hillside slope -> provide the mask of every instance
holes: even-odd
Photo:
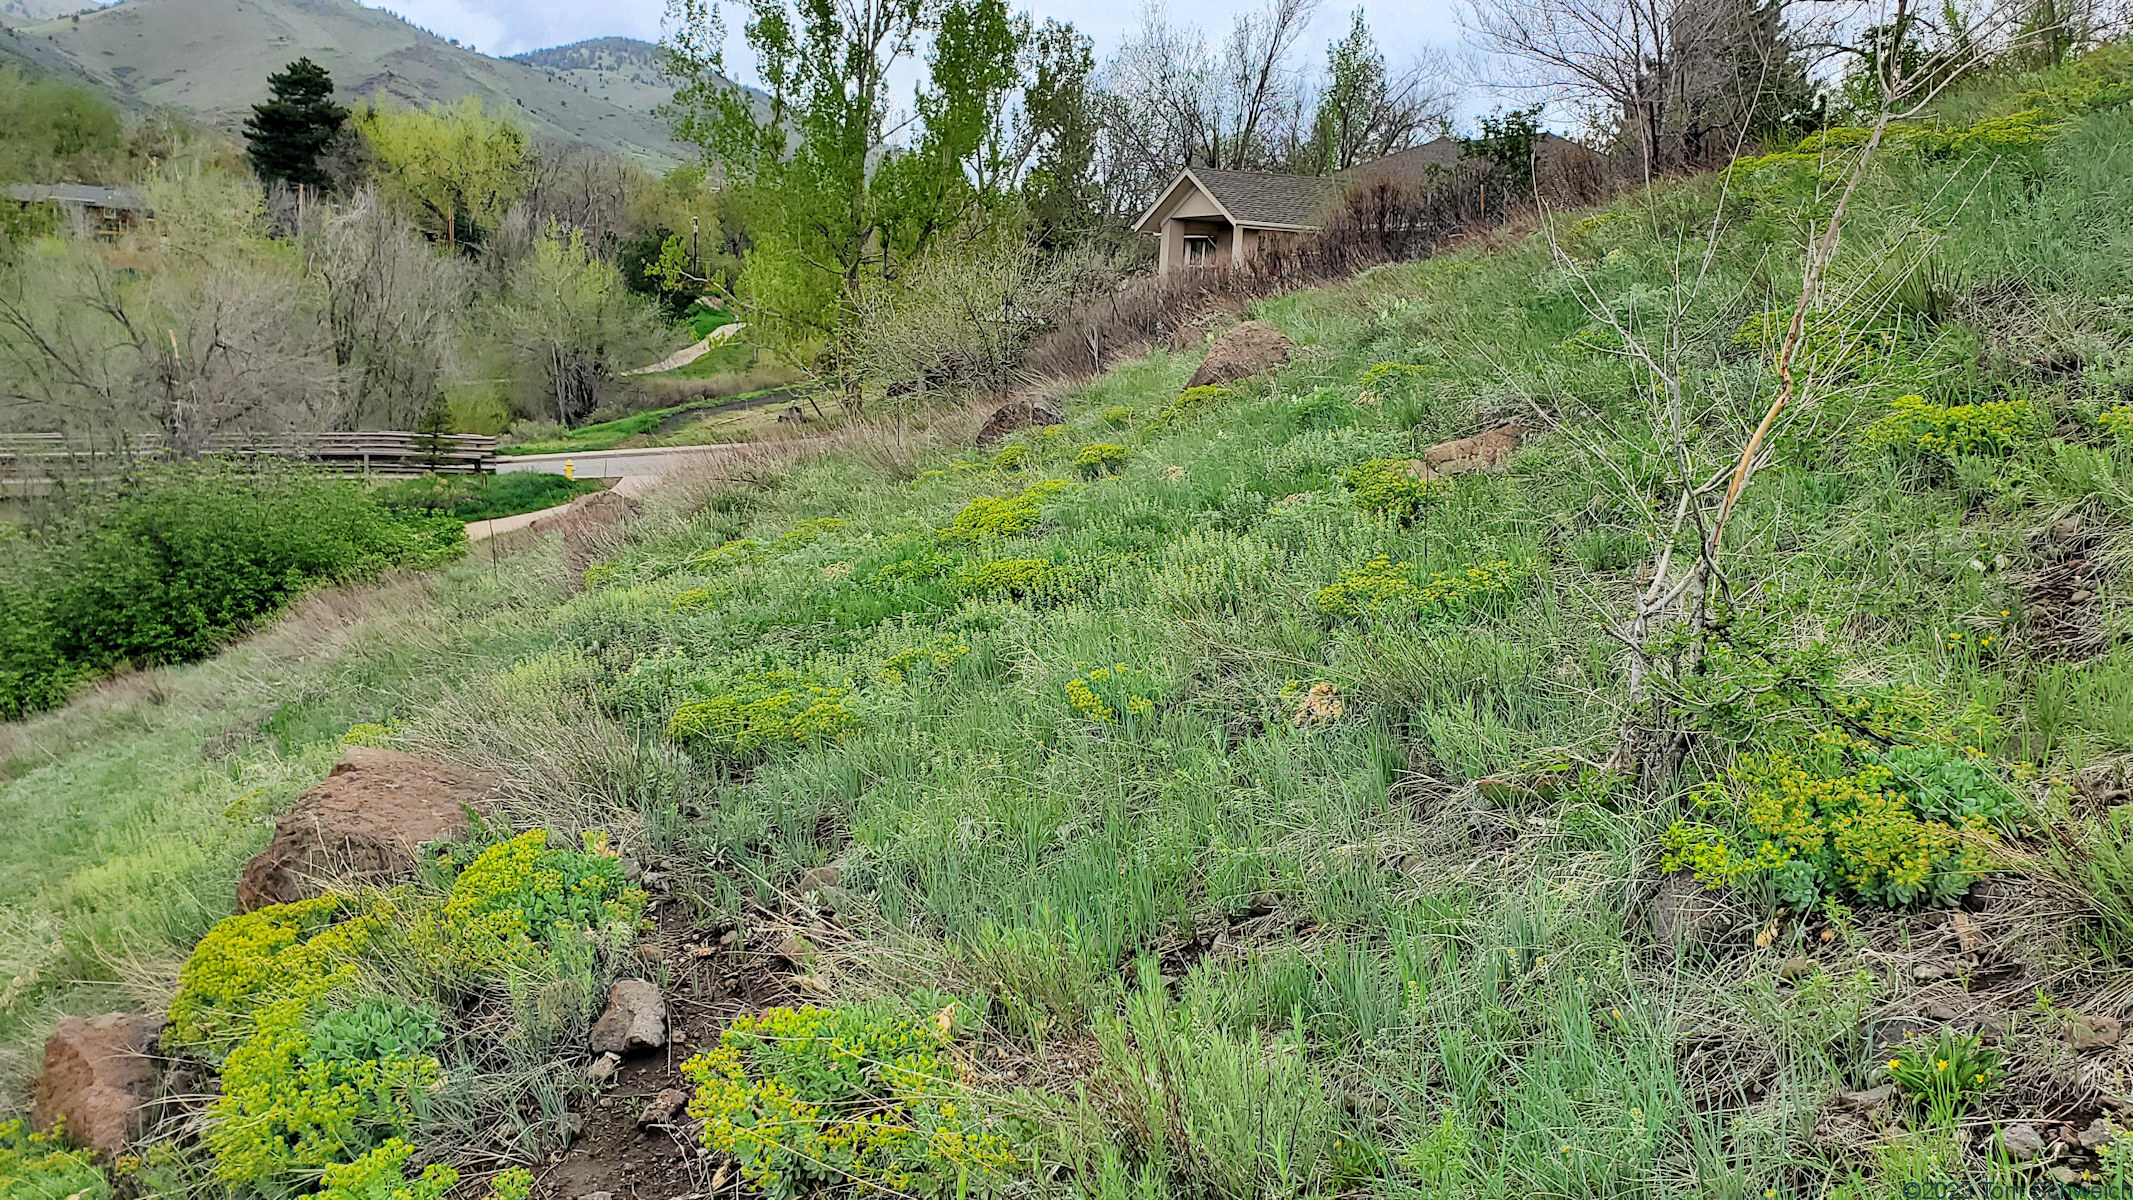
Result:
[[[343,99],[379,99],[409,105],[448,102],[472,93],[493,111],[515,116],[536,139],[585,142],[663,170],[687,157],[651,112],[618,105],[526,63],[484,56],[451,44],[389,13],[346,0],[130,0],[107,9],[21,27],[20,36],[55,48],[114,91],[143,105],[171,106],[235,131],[265,93],[265,75],[306,54],[331,71]]]
[[[1639,686],[1624,646],[1654,575],[1676,580],[1699,541],[1668,518],[1726,474],[1779,387],[1775,355],[1801,289],[1798,250],[1863,130],[1848,129],[1520,233],[1253,306],[1297,346],[1287,365],[1219,386],[1186,388],[1205,350],[1158,351],[1061,393],[1064,421],[977,451],[958,417],[854,428],[810,459],[673,482],[616,538],[458,566],[390,598],[391,617],[304,661],[284,688],[269,635],[219,661],[141,677],[0,737],[0,805],[29,831],[0,857],[23,883],[1,902],[9,1070],[22,1070],[48,1013],[170,993],[176,961],[229,899],[229,870],[346,737],[377,738],[505,779],[514,827],[572,834],[657,899],[656,928],[592,922],[534,895],[561,949],[439,1007],[422,1065],[454,1100],[389,1125],[436,1159],[486,1167],[499,1130],[556,1167],[542,1182],[567,1197],[647,1178],[678,1195],[698,1169],[762,1193],[1135,1197],[1886,1197],[1960,1193],[1920,1181],[2133,1185],[2126,1016],[2133,978],[2133,322],[2133,53],[2114,47],[2052,72],[1994,77],[1891,135],[1867,171],[1796,367],[1804,383],[1724,533],[1705,640],[1662,621]],[[235,1034],[285,1047],[343,1029],[324,972],[359,954],[370,1006],[435,1004],[441,969],[407,963],[458,944],[410,914],[442,903],[435,875],[385,900],[359,894],[309,910],[363,908],[294,962],[325,982]],[[662,981],[691,1054],[639,1055],[598,1100],[582,1031],[613,969]],[[243,1169],[242,1110],[223,1105],[148,1158]],[[1432,446],[1516,421],[1529,433],[1496,469],[1419,477]],[[221,926],[188,973],[218,983],[272,912]],[[667,1133],[639,1135],[640,1103],[673,1087],[696,1097]],[[451,894],[462,910],[539,875],[529,863]],[[245,1006],[280,999],[278,969],[243,975]],[[1649,732],[1641,772],[1615,767],[1625,726]],[[441,853],[438,866],[534,851],[502,842]],[[540,1051],[484,1057],[484,1039]]]
[[[535,67],[592,95],[627,110],[652,115],[672,98],[674,88],[662,71],[659,46],[637,39],[622,37],[604,37],[510,56],[512,61]]]

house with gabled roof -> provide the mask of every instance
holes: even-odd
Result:
[[[1443,137],[1361,165],[1332,177],[1194,167],[1183,170],[1135,226],[1138,232],[1160,238],[1159,274],[1186,269],[1244,264],[1277,240],[1318,232],[1348,186],[1388,181],[1402,183],[1428,178],[1431,172],[1452,169],[1466,152],[1464,139]],[[1553,134],[1541,134],[1534,143],[1535,156],[1543,165],[1559,161],[1568,151],[1583,151],[1582,146]]]
[[[1159,272],[1165,274],[1188,268],[1246,263],[1271,240],[1317,231],[1322,225],[1324,213],[1339,199],[1342,183],[1332,178],[1195,167],[1184,170],[1136,225],[1137,231],[1160,237]]]

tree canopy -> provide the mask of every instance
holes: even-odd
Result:
[[[349,110],[333,101],[334,85],[330,73],[307,57],[301,57],[268,78],[269,100],[253,107],[253,115],[245,123],[249,158],[255,172],[263,181],[322,188],[330,182],[319,161],[322,152],[347,119]]]

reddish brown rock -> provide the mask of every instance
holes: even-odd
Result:
[[[413,873],[419,847],[428,842],[466,837],[469,827],[467,808],[478,804],[492,789],[486,780],[426,758],[390,750],[352,747],[323,782],[304,794],[278,825],[271,844],[247,864],[239,885],[238,908],[243,912],[320,895],[325,883],[380,883]]]
[[[33,1118],[39,1129],[63,1122],[69,1138],[106,1158],[121,1153],[141,1132],[144,1108],[155,1099],[159,1067],[153,1051],[164,1021],[159,1015],[109,1014],[93,1018],[64,1017],[48,1039],[42,1068],[33,1091]]]
[[[1477,471],[1497,469],[1504,465],[1521,444],[1525,431],[1522,425],[1510,423],[1468,437],[1440,443],[1425,450],[1423,457],[1409,462],[1409,475],[1425,480]]]
[[[1217,337],[1199,368],[1187,383],[1186,388],[1224,384],[1237,381],[1287,363],[1293,350],[1292,343],[1281,330],[1265,322],[1247,321],[1232,328]]]
[[[1033,397],[1012,400],[995,410],[981,428],[973,441],[977,447],[984,448],[1014,432],[1028,428],[1063,424],[1063,415],[1053,403],[1046,399]]]
[[[639,1050],[660,1048],[665,1045],[667,1015],[663,997],[656,986],[644,980],[626,979],[617,982],[611,991],[608,1006],[590,1032],[590,1048],[596,1054],[627,1055]]]

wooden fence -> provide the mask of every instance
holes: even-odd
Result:
[[[205,452],[216,457],[243,459],[261,457],[300,460],[336,472],[399,477],[433,473],[493,473],[497,440],[490,436],[458,434],[432,435],[401,431],[359,431],[269,435],[223,434],[210,439]],[[97,448],[58,434],[0,434],[0,480],[19,485],[50,482],[55,469],[96,469],[99,461],[121,453],[137,459],[160,457],[165,453],[165,440],[157,434],[127,438],[123,448]]]

